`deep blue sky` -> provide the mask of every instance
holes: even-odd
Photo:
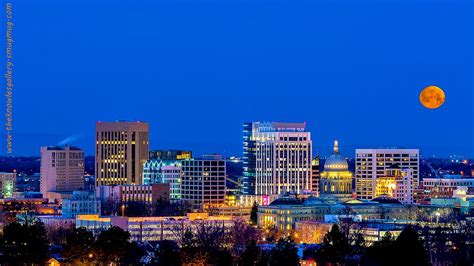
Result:
[[[326,156],[330,151],[333,139],[339,139],[342,153],[353,157],[354,148],[393,146],[420,148],[423,154],[444,156],[458,154],[474,157],[473,138],[473,6],[470,0],[369,0],[275,1],[249,0],[149,0],[145,1],[49,0],[13,0],[14,8],[14,155],[38,155],[41,145],[53,145],[70,136],[76,136],[72,144],[84,148],[87,154],[93,154],[94,123],[99,120],[142,120],[151,123],[151,148],[174,148],[191,149],[197,154],[216,152],[232,155],[241,155],[242,122],[249,120],[272,121],[306,121],[316,149]],[[418,95],[422,88],[432,84],[442,87],[447,95],[446,104],[437,110],[424,109],[418,102]],[[4,1],[1,1],[2,35],[0,47],[4,52]],[[2,127],[1,154],[5,154],[5,133]],[[4,55],[2,51],[1,68],[4,74]],[[5,106],[3,95],[0,101],[3,111]]]

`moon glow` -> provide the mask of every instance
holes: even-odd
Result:
[[[444,91],[440,88],[436,86],[428,86],[422,90],[419,96],[420,101],[423,106],[429,109],[435,109],[440,107],[445,101],[445,95]]]

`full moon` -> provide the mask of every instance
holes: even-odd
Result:
[[[436,86],[428,86],[422,90],[419,96],[420,101],[423,106],[429,109],[435,109],[440,107],[445,101],[445,95],[444,91],[440,88]]]

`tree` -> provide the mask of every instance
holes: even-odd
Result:
[[[255,200],[251,209],[250,217],[250,221],[252,225],[257,225],[258,223],[258,214],[257,216],[258,210],[258,205],[256,201]]]
[[[39,222],[31,223],[24,223],[22,224],[14,222],[4,227],[2,239],[0,240],[2,253],[1,263],[18,265],[16,264],[44,264],[49,258],[49,243],[43,223]]]
[[[395,241],[390,232],[386,232],[382,239],[374,243],[368,249],[367,247],[366,253],[362,256],[361,261],[361,265],[390,265],[392,257],[394,251],[394,247]]]
[[[157,261],[157,265],[160,266],[177,266],[181,265],[180,251],[179,246],[175,243],[177,242],[167,240],[159,241],[158,248],[155,253]]]
[[[66,243],[63,248],[62,255],[68,263],[74,264],[83,263],[90,264],[93,262],[93,258],[98,255],[93,256],[92,249],[95,243],[95,239],[92,232],[87,230],[83,227],[79,228],[74,228],[71,234],[70,233],[67,237]]]
[[[245,249],[245,250],[240,257],[239,261],[239,265],[244,266],[256,266],[259,262],[261,259],[262,254],[260,249],[257,245],[255,240],[251,240],[247,245]]]
[[[49,240],[52,245],[65,245],[67,240],[67,237],[72,233],[74,229],[72,224],[68,225],[45,225],[46,233],[47,231],[47,236]]]
[[[395,241],[390,234],[386,234],[383,238],[372,246],[368,248],[366,253],[362,258],[361,265],[386,265],[390,266],[401,265],[416,265],[418,266],[429,265],[428,257],[422,243],[418,237],[418,234],[414,228],[408,225],[400,234]]]
[[[274,224],[271,225],[265,228],[265,240],[270,243],[274,243],[275,242],[283,236],[283,235],[282,231],[278,229],[278,227]]]
[[[107,230],[100,233],[94,246],[93,251],[95,257],[94,258],[97,262],[105,264],[114,263],[134,261],[135,262],[140,260],[143,255],[143,253],[138,252],[138,248],[135,243],[130,243],[130,233],[120,228],[121,227],[112,226]]]
[[[299,258],[297,252],[297,248],[293,238],[289,237],[284,238],[280,238],[275,246],[272,250],[270,257],[270,265],[277,266],[286,266],[299,265]]]
[[[318,265],[339,264],[345,263],[346,256],[350,253],[351,248],[348,242],[347,238],[340,230],[338,225],[334,224],[331,229],[331,231],[326,234],[324,238],[320,249],[316,253],[316,260]]]
[[[229,240],[231,247],[231,251],[234,257],[238,258],[242,253],[245,249],[247,244],[252,241],[256,242],[261,239],[261,232],[255,227],[250,225],[247,221],[240,218],[238,218],[233,221],[233,225],[229,233]]]
[[[192,208],[189,202],[185,201],[171,202],[160,197],[157,201],[155,205],[153,213],[154,213],[154,216],[185,216],[189,211],[190,213]]]
[[[125,215],[128,217],[147,217],[151,215],[152,213],[150,206],[143,202],[135,201],[131,201],[126,204],[121,204],[126,206],[125,209]]]
[[[429,265],[429,260],[423,245],[422,241],[418,238],[418,234],[416,230],[411,226],[407,226],[400,234],[395,242],[394,247],[394,254],[403,254],[403,256],[397,256],[393,257],[393,262],[397,265],[417,265],[421,266],[425,265]]]

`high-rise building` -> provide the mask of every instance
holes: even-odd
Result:
[[[320,183],[320,197],[332,197],[339,201],[347,201],[352,199],[352,184],[353,174],[349,171],[349,167],[347,161],[339,152],[338,141],[334,141],[334,147],[333,154],[326,159],[324,166],[324,170],[321,174]]]
[[[376,183],[377,179],[385,175],[385,170],[396,164],[401,168],[406,169],[410,169],[413,176],[412,181],[412,188],[418,188],[419,184],[419,149],[356,149],[356,190],[357,198],[362,199],[372,199],[376,197]]]
[[[244,171],[243,178],[243,190],[244,194],[269,195],[285,192],[290,192],[301,193],[305,191],[311,191],[313,184],[311,176],[312,143],[310,133],[306,131],[306,123],[251,122],[244,124],[244,132],[243,147],[244,151],[243,162]]]
[[[148,123],[142,122],[96,122],[96,129],[95,170],[96,186],[107,185],[121,185],[125,184],[134,185],[143,184],[143,165],[148,160],[149,152],[149,128]]]
[[[226,165],[221,156],[211,155],[199,159],[183,160],[181,168],[182,175],[181,182],[181,199],[190,202],[193,206],[194,209],[202,209],[223,206],[225,202],[226,188]]]
[[[76,147],[66,146],[52,146],[50,147],[42,147],[41,150],[40,186],[40,190],[43,195],[43,197],[48,198],[48,192],[64,192],[83,189],[84,185],[84,154],[82,150]]]
[[[320,168],[319,170],[320,164],[320,158],[318,154],[316,157],[314,157],[311,163],[312,173],[312,192],[316,194],[317,195],[319,195],[319,191],[320,173]]]
[[[12,197],[14,192],[15,192],[16,182],[16,173],[10,173],[0,172],[0,198],[7,198]]]
[[[255,195],[255,178],[256,172],[255,174],[256,158],[256,144],[255,140],[253,136],[254,128],[254,122],[248,122],[243,124],[243,156],[242,161],[243,167],[242,190],[242,194],[247,195]]]

